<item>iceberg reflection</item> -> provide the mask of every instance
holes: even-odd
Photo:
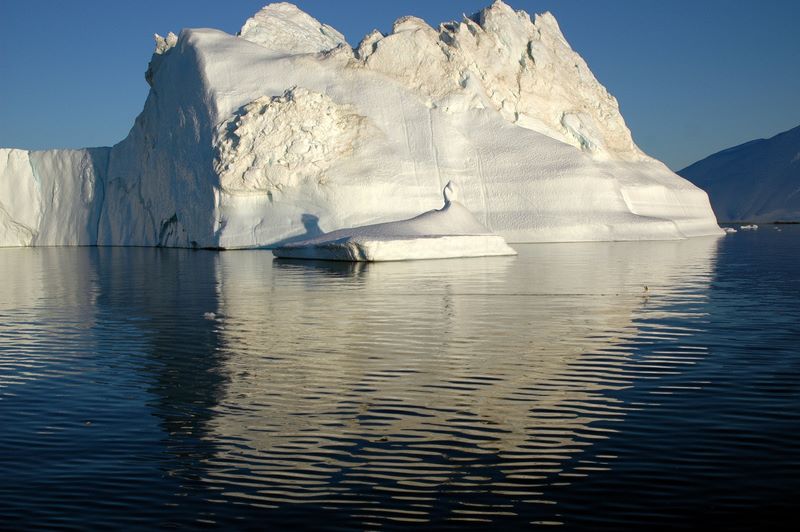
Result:
[[[15,486],[8,504],[63,504],[84,516],[103,515],[104,507],[88,509],[83,502],[101,498],[114,478],[114,501],[132,506],[146,496],[164,503],[141,510],[155,517],[168,512],[173,523],[193,523],[200,512],[217,522],[229,520],[231,504],[253,516],[267,510],[273,523],[302,523],[310,510],[332,526],[389,522],[497,522],[519,516],[558,523],[559,489],[613,467],[614,458],[601,443],[629,430],[624,419],[641,405],[625,393],[704,356],[704,349],[685,343],[703,312],[718,242],[712,238],[673,242],[518,245],[519,256],[370,264],[273,261],[270,251],[203,252],[142,249],[41,249],[1,250],[6,283],[0,286],[0,423],[6,428],[4,446],[25,445],[12,470],[0,468],[0,475]],[[62,483],[64,471],[80,475],[81,482]]]
[[[689,297],[701,297],[712,275],[717,239],[668,242],[517,245],[519,257],[348,265],[325,263],[268,262],[265,255],[250,252],[222,253],[217,274],[222,326],[219,341],[229,378],[209,434],[220,450],[209,462],[209,482],[219,483],[228,496],[280,507],[309,504],[352,509],[362,519],[390,517],[405,520],[470,519],[505,506],[508,513],[521,501],[546,504],[548,489],[570,477],[609,467],[600,459],[576,469],[566,465],[598,439],[606,438],[630,407],[612,393],[632,385],[633,377],[625,373],[640,316]]]

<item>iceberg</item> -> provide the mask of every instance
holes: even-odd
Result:
[[[641,151],[634,142],[613,96],[597,81],[582,58],[570,47],[550,13],[531,16],[498,0],[480,12],[434,28],[416,17],[401,17],[386,35],[375,30],[352,48],[340,33],[288,3],[270,4],[247,20],[237,36],[213,29],[188,29],[156,37],[156,47],[145,76],[151,91],[127,138],[110,148],[40,151],[0,148],[0,246],[117,245],[216,248],[272,247],[307,234],[306,222],[313,218],[323,233],[409,218],[435,204],[446,182],[458,181],[461,198],[484,228],[512,242],[666,239],[721,234],[705,192]]]
[[[517,255],[501,236],[491,234],[457,198],[457,190],[454,182],[448,182],[443,191],[444,205],[441,209],[429,211],[410,219],[338,230],[312,238],[295,241],[273,248],[273,254],[279,258],[285,258],[374,262],[404,260]]]

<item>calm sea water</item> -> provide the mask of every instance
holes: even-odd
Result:
[[[268,251],[222,252],[110,248],[1,249],[0,261],[0,528],[52,526],[69,528],[204,525],[288,528],[297,525],[327,528],[494,527],[640,528],[644,523],[678,527],[713,523],[731,528],[776,525],[794,514],[800,489],[800,227],[764,228],[720,238],[670,242],[520,245],[518,257],[356,265],[274,261]]]

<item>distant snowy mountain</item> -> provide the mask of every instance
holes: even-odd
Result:
[[[42,151],[0,150],[0,245],[151,245],[189,247],[242,247],[267,246],[320,232],[407,218],[439,206],[442,186],[452,179],[460,185],[462,202],[488,228],[512,242],[681,238],[720,233],[706,194],[636,147],[613,96],[597,81],[581,57],[570,48],[551,14],[531,16],[498,1],[475,15],[434,28],[414,16],[399,19],[387,35],[374,30],[353,49],[336,30],[287,3],[271,4],[246,21],[237,37],[213,29],[185,29],[178,35],[156,36],[156,49],[145,76],[152,90],[128,137],[112,148]]]
[[[724,221],[800,221],[800,126],[767,139],[755,140],[718,152],[677,172],[708,192],[717,217]]]

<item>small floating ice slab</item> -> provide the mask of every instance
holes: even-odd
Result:
[[[350,261],[390,261],[512,255],[517,253],[508,246],[503,238],[497,235],[453,235],[409,237],[394,237],[380,238],[355,235],[340,238],[313,242],[305,241],[288,244],[272,251],[275,256],[281,258]]]
[[[451,181],[444,189],[445,204],[443,208],[426,212],[411,219],[339,230],[309,239],[293,242],[273,249],[273,255],[281,258],[351,261],[389,261],[511,255],[517,254],[505,241],[503,237],[491,233],[476,219],[469,210],[456,200],[455,186]]]

